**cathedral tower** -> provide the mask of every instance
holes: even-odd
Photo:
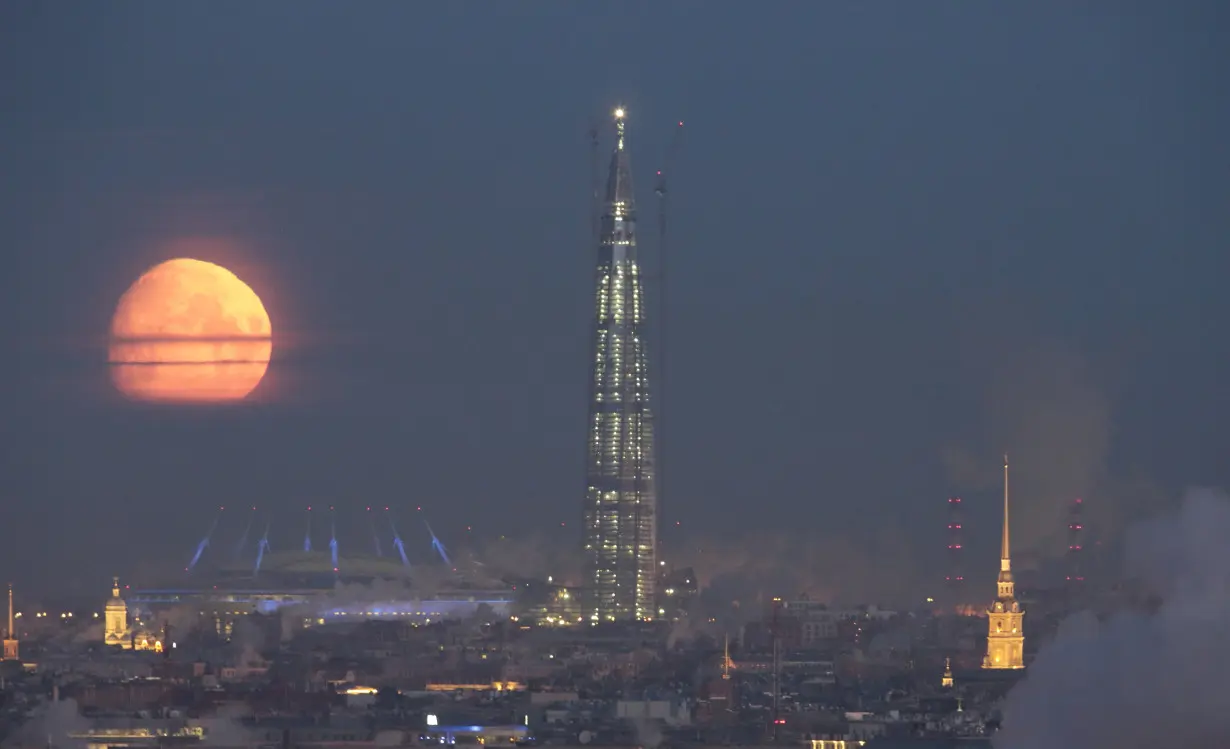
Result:
[[[591,622],[655,618],[656,505],[653,414],[651,410],[645,332],[645,298],[637,255],[636,214],[625,134],[625,110],[614,110],[616,144],[611,156],[599,229],[592,338],[584,522],[587,585],[592,595],[585,614]]]
[[[130,647],[130,629],[128,623],[128,606],[121,596],[118,577],[114,577],[113,582],[112,596],[105,605],[105,619],[104,642],[108,645],[117,645],[123,647]]]
[[[997,581],[997,599],[988,610],[988,633],[987,650],[982,667],[986,669],[1023,669],[1023,620],[1024,612],[1015,597],[1014,581],[1011,569],[1010,552],[1009,505],[1009,469],[1007,455],[1004,455],[1004,509],[1000,572]]]

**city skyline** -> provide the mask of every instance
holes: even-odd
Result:
[[[0,749],[114,744],[323,749],[425,745],[1031,749],[1225,745],[1230,577],[1230,430],[1222,404],[1230,375],[1230,345],[1216,321],[1230,318],[1230,100],[1226,2],[836,3],[349,3],[332,0],[66,4],[9,0],[0,9],[0,580],[8,585],[0,661]]]

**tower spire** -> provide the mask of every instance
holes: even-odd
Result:
[[[13,600],[13,585],[9,582],[8,589],[8,616],[7,623],[8,627],[3,640],[3,660],[10,661],[19,659],[19,644],[17,636],[15,632],[15,618]]]
[[[624,149],[625,123],[626,111],[621,105],[614,110],[613,115],[615,122],[617,141],[616,150],[623,151]]]
[[[1009,517],[1009,466],[1007,454],[1005,452],[1003,465],[1004,477],[1003,495],[1004,515],[1002,536],[1001,559],[1001,567],[1002,571],[1010,571],[1010,540]]]
[[[997,598],[988,611],[988,629],[987,652],[983,662],[983,669],[1018,669],[1024,667],[1023,656],[1023,620],[1024,612],[1015,597],[1015,587],[1010,560],[1009,477],[1008,457],[1005,452],[1003,465],[1004,475],[1004,511],[1001,556],[1001,567],[997,581]]]

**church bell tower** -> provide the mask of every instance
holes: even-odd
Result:
[[[987,651],[982,664],[983,669],[1023,669],[1023,646],[1024,642],[1023,623],[1024,611],[1015,597],[1014,580],[1011,570],[1010,552],[1009,503],[1009,468],[1007,455],[1004,455],[1003,528],[1000,569],[997,581],[997,598],[988,611],[988,626]]]
[[[121,595],[119,577],[114,577],[113,582],[112,595],[105,607],[105,617],[104,640],[105,644],[123,647],[127,644],[130,648],[130,629],[128,623],[128,607]]]

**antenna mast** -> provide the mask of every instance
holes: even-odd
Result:
[[[964,516],[961,497],[948,497],[948,504],[949,513],[947,528],[947,539],[948,573],[945,580],[954,605],[959,606],[967,602],[964,600],[963,527]]]
[[[1068,535],[1067,568],[1066,582],[1071,594],[1076,594],[1082,589],[1085,579],[1083,502],[1081,498],[1075,498],[1069,509]]]

